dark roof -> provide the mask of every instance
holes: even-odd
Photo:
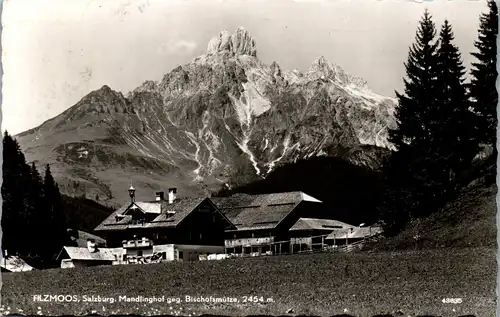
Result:
[[[246,230],[269,229],[275,228],[299,203],[303,201],[320,202],[320,201],[302,192],[299,191],[295,192],[278,193],[255,195],[239,194],[228,197],[212,197],[211,199],[215,204],[237,228],[239,230]]]
[[[166,201],[156,201],[129,203],[121,207],[114,212],[100,224],[95,229],[95,231],[123,230],[130,228],[145,228],[160,227],[171,228],[175,227],[208,197],[200,197],[198,198],[178,198],[171,204]],[[137,224],[132,222],[132,217],[125,213],[132,208],[130,207],[135,207],[139,210],[147,214],[158,215],[151,221]],[[173,211],[173,214],[169,214],[168,211]]]

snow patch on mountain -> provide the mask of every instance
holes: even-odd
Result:
[[[251,125],[253,116],[258,116],[265,112],[269,110],[271,106],[270,102],[262,95],[253,82],[247,82],[242,84],[244,90],[242,94],[238,100],[233,94],[228,94],[231,100],[238,117],[238,119],[243,129],[243,125],[245,125],[247,130]]]
[[[202,140],[209,153],[209,156],[207,161],[208,173],[211,174],[222,162],[216,157],[214,152],[218,150],[221,143],[215,135],[210,129],[210,113],[207,111],[205,111],[202,116],[202,121],[203,125],[202,129],[198,133],[198,139]]]
[[[369,90],[353,84],[349,84],[349,85],[344,86],[344,89],[352,95],[356,96],[365,100],[369,109],[373,109],[378,106],[381,102],[387,101],[392,98],[385,97],[379,96],[381,95],[376,94]]]
[[[250,141],[249,134],[245,132],[244,133],[243,138],[241,142],[236,141],[236,143],[243,152],[248,155],[251,162],[253,166],[256,171],[256,175],[260,175],[261,171],[259,167],[258,168],[258,163],[255,158],[254,154],[252,152],[248,147],[248,142]]]
[[[265,144],[262,150],[266,150],[268,147],[269,143],[269,139],[267,138],[265,138]]]
[[[285,155],[286,155],[288,150],[289,150],[290,139],[290,135],[288,134],[285,138],[283,142],[283,150],[281,156],[273,160],[267,164],[268,168],[267,174],[268,173],[270,173],[273,169],[276,163],[277,163],[282,160]],[[272,149],[273,152],[276,147]]]
[[[193,156],[194,161],[198,164],[197,168],[192,171],[195,175],[195,179],[196,181],[200,181],[203,179],[200,175],[200,171],[203,166],[202,162],[200,160],[200,156],[199,158],[201,148],[199,142],[198,144],[197,139],[192,132],[188,131],[185,131],[185,133],[188,137],[191,142],[195,147],[196,148],[195,152]]]
[[[233,94],[228,93],[228,95],[236,112],[238,120],[240,124],[243,136],[241,140],[236,142],[240,149],[249,156],[249,158],[256,171],[257,175],[260,175],[261,171],[255,156],[247,145],[251,138],[252,122],[254,116],[259,116],[267,111],[271,108],[271,104],[261,93],[256,86],[254,82],[248,80],[246,83],[242,83],[243,89],[240,98],[236,98]]]

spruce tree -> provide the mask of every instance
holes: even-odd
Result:
[[[431,130],[433,137],[428,147],[434,157],[434,163],[432,177],[434,184],[434,191],[440,200],[444,200],[452,194],[456,186],[455,182],[460,174],[469,167],[472,160],[479,150],[475,135],[475,127],[477,123],[477,116],[470,109],[470,103],[468,99],[465,78],[466,73],[459,50],[453,43],[454,37],[451,25],[446,19],[440,31],[439,46],[437,54],[437,65],[439,84],[435,93],[436,106],[432,112],[432,120],[428,123],[432,126]]]
[[[21,210],[21,200],[19,196],[19,185],[17,176],[19,175],[16,161],[16,144],[6,130],[3,137],[3,153],[2,176],[2,186],[1,190],[2,194],[2,228],[3,232],[2,239],[2,249],[14,252],[16,248],[14,236],[15,231],[19,229],[20,224],[20,220],[16,211]]]
[[[497,6],[494,0],[488,0],[488,4],[489,12],[481,15],[478,39],[474,44],[477,51],[471,54],[478,60],[472,63],[470,90],[470,94],[474,111],[479,115],[480,119],[478,126],[479,141],[487,145],[491,145],[495,150],[494,160],[496,160],[496,139],[497,117],[496,111],[498,100],[498,93],[496,89],[497,69],[496,70],[497,54],[498,12]]]
[[[61,250],[61,249],[68,241],[68,239],[64,215],[62,197],[60,193],[59,188],[52,175],[49,164],[47,164],[45,169],[44,186],[43,185],[45,196],[45,217],[49,223],[47,225],[51,231],[48,237],[50,249],[46,251],[53,255]]]
[[[28,196],[28,200],[27,213],[30,220],[29,225],[29,232],[27,232],[26,237],[30,242],[32,253],[37,254],[43,246],[45,235],[46,237],[46,229],[44,225],[44,212],[45,202],[43,188],[43,182],[34,162],[33,162],[30,168],[30,180],[27,184]]]
[[[417,30],[415,43],[410,47],[408,59],[405,64],[406,74],[404,81],[404,93],[396,92],[398,102],[395,112],[395,117],[398,124],[397,128],[389,131],[389,140],[397,149],[384,164],[383,169],[388,187],[385,191],[384,203],[381,209],[383,220],[388,227],[395,226],[398,228],[390,228],[390,232],[395,232],[413,217],[421,215],[423,210],[429,211],[433,195],[431,170],[433,166],[432,154],[429,150],[429,143],[432,142],[433,134],[432,114],[436,107],[435,93],[438,86],[438,68],[436,34],[435,25],[429,12],[426,9]]]
[[[2,217],[3,239],[2,249],[10,251],[10,254],[26,251],[29,247],[26,235],[31,220],[28,214],[28,191],[27,184],[29,184],[30,176],[29,166],[27,165],[23,154],[18,143],[6,131],[3,140],[3,156],[2,173],[3,177],[2,184]]]
[[[419,25],[416,36],[416,41],[410,48],[408,60],[405,64],[406,74],[407,78],[404,78],[404,94],[397,92],[398,104],[396,108],[395,116],[398,123],[397,129],[389,130],[389,140],[395,145],[398,150],[405,148],[407,145],[418,146],[425,143],[431,137],[428,124],[429,120],[429,112],[436,105],[433,98],[437,83],[437,44],[435,40],[436,31],[435,25],[429,12],[425,10],[423,17]]]

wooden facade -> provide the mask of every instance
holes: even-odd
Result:
[[[193,245],[224,246],[225,231],[234,228],[232,224],[217,208],[208,198],[189,199],[180,199],[172,204],[164,202],[148,202],[148,204],[161,204],[161,212],[144,212],[138,208],[133,208],[132,204],[128,207],[114,213],[95,229],[106,238],[108,247],[117,247],[122,246],[123,241],[139,238],[146,238],[152,241],[157,245],[168,244]],[[122,220],[123,217],[129,218]]]
[[[226,231],[226,254],[247,255],[255,253],[265,253],[270,254],[287,253],[291,251],[290,244],[291,234],[289,230],[301,217],[313,217],[321,214],[320,201],[300,192],[292,192],[288,193],[281,193],[261,195],[249,195],[237,197],[216,198],[214,202],[219,208],[231,221],[235,225],[236,229]]]

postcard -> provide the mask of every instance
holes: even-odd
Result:
[[[133,0],[7,0],[2,9],[2,198],[1,315],[30,315],[251,316],[493,316],[496,310],[497,252],[496,204],[497,116],[497,4],[492,0],[463,1],[255,0]]]

